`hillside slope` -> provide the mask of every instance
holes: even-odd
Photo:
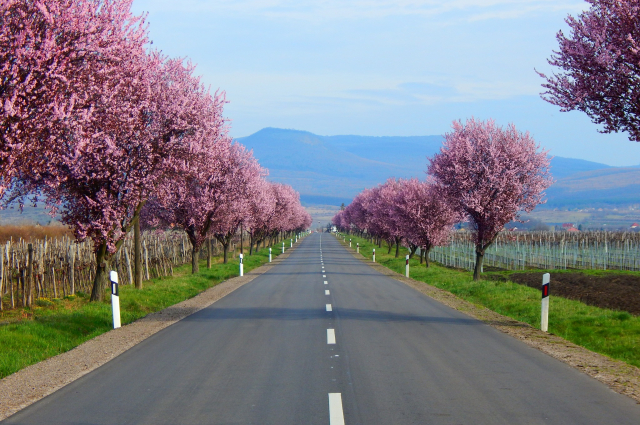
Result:
[[[337,205],[350,199],[365,187],[375,186],[390,177],[404,178],[413,177],[424,178],[429,157],[440,151],[443,136],[385,137],[353,136],[320,136],[306,131],[266,128],[250,136],[237,140],[252,150],[263,166],[270,168],[270,179],[290,184],[301,193],[302,200],[312,204],[323,203]],[[626,204],[640,203],[640,167],[618,168],[599,163],[573,158],[555,157],[551,160],[553,177],[556,181],[548,191],[548,201],[545,208],[596,206],[612,206]]]

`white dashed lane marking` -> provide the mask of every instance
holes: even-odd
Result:
[[[327,344],[336,344],[335,330],[333,329],[327,329]]]
[[[345,425],[343,410],[342,404],[341,393],[328,393],[329,401],[330,425]]]
[[[325,290],[325,295],[330,295],[330,291],[329,290]]]
[[[326,304],[326,310],[327,312],[331,312],[332,310],[332,305],[330,304]]]

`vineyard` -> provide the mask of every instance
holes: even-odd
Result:
[[[96,259],[91,240],[78,243],[67,236],[59,238],[36,239],[27,241],[23,239],[11,240],[0,246],[2,261],[0,261],[0,310],[47,302],[46,299],[61,298],[80,292],[90,293],[96,275]],[[192,246],[184,232],[176,231],[143,232],[142,239],[142,258],[143,278],[147,280],[159,277],[173,276],[174,267],[192,262]],[[134,254],[133,237],[127,237],[123,245],[111,262],[112,269],[118,272],[120,284],[129,285],[133,284]],[[206,258],[220,253],[223,249],[217,241],[209,239],[200,253],[201,258]],[[232,250],[235,257],[235,239]]]
[[[524,270],[528,268],[546,269],[580,269],[603,270],[621,270],[636,271],[640,270],[640,234],[627,232],[587,232],[579,233],[557,232],[501,232],[484,254],[484,265],[509,270]],[[433,247],[429,254],[430,259],[445,265],[458,268],[473,270],[476,260],[475,243],[471,232],[456,232],[451,234],[448,245]]]

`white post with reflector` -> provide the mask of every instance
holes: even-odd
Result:
[[[294,246],[293,245],[293,239],[290,239],[290,247]]]
[[[282,253],[286,252],[285,251],[285,244],[283,240],[282,245]]]
[[[269,251],[269,262],[272,262],[272,249],[270,246]]]
[[[409,255],[406,255],[406,259],[405,274],[408,279],[409,277]]]
[[[541,315],[541,330],[547,333],[548,329],[548,325],[549,303],[549,294],[550,274],[548,273],[543,274],[542,289]]]
[[[357,243],[357,253],[359,253],[359,243]]]
[[[351,249],[352,245],[352,241],[350,238],[349,246]]]
[[[116,271],[110,271],[110,278],[112,294],[111,297],[112,302],[113,320],[113,328],[116,329],[121,327],[121,320],[119,298],[119,292],[118,275]]]
[[[239,270],[240,276],[243,276],[243,255],[241,252],[239,255]]]
[[[373,261],[375,264],[376,259],[375,261],[375,247],[373,250]]]

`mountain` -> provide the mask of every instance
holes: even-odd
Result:
[[[571,158],[557,157],[553,157],[551,161],[551,171],[555,180],[559,180],[578,173],[604,169],[616,168],[608,165],[584,160]]]
[[[373,187],[391,177],[401,178],[416,177],[424,179],[429,157],[440,151],[443,136],[385,137],[374,137],[349,135],[335,136],[321,136],[306,131],[266,128],[250,136],[236,139],[253,151],[260,164],[270,170],[270,180],[289,184],[301,193],[301,201],[307,205],[330,205],[337,206],[350,203],[353,197],[366,187]],[[553,209],[580,208],[604,208],[640,204],[640,167],[612,167],[604,164],[571,158],[555,157],[551,160],[551,172],[556,181],[547,191],[547,203],[539,208]],[[26,206],[22,215],[17,209],[0,210],[0,223],[38,222],[44,225],[52,220],[43,209]]]
[[[576,208],[599,207],[640,204],[640,167],[609,167],[602,169],[575,173],[558,180],[547,191],[548,200],[545,207],[550,208],[571,207]]]
[[[309,204],[324,204],[333,205],[348,204],[353,197],[365,187],[371,187],[383,182],[390,177],[402,178],[413,177],[424,178],[429,157],[438,152],[442,145],[443,136],[378,137],[346,135],[338,136],[320,136],[306,131],[266,128],[250,136],[237,140],[254,151],[261,164],[270,170],[270,179],[290,184],[301,193],[301,200]],[[547,192],[548,201],[544,208],[600,206],[640,203],[640,167],[612,167],[608,165],[574,158],[554,157],[551,161],[551,171],[556,182]]]
[[[290,184],[300,192],[303,198],[322,196],[328,202],[340,202],[349,201],[354,195],[366,187],[374,186],[392,176],[397,177],[423,176],[426,165],[426,158],[430,151],[418,142],[412,140],[409,144],[411,148],[411,154],[404,155],[393,152],[397,144],[390,144],[381,138],[352,136],[319,136],[305,131],[265,128],[252,135],[237,140],[251,150],[262,165],[270,170],[270,179]],[[354,143],[354,137],[359,139],[360,143]],[[417,161],[412,155],[421,159]]]

